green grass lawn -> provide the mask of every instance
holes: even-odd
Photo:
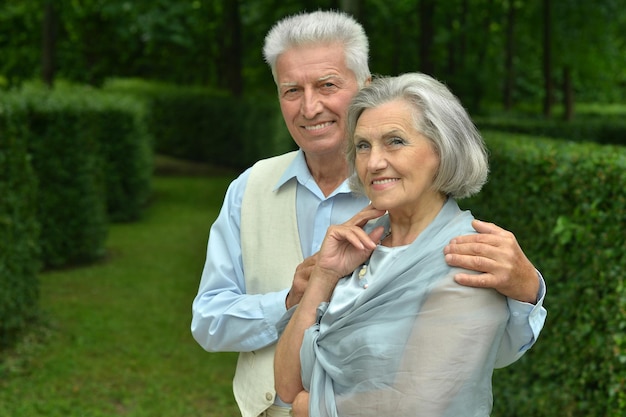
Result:
[[[184,417],[188,416],[223,417],[239,415],[232,396],[231,385],[236,357],[234,353],[207,353],[198,346],[190,334],[191,302],[196,293],[203,264],[209,227],[217,215],[226,187],[232,176],[216,176],[156,177],[154,181],[154,199],[140,222],[111,225],[107,247],[107,258],[97,264],[41,274],[41,303],[43,322],[0,367],[0,416],[12,417],[61,416],[65,417],[132,416]]]

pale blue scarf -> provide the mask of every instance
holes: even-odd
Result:
[[[338,283],[330,302],[319,306],[317,323],[306,331],[300,353],[303,385],[310,394],[310,417],[361,416],[427,416],[488,416],[492,407],[491,378],[496,353],[508,316],[505,298],[491,290],[468,288],[454,283],[452,276],[458,271],[448,266],[444,260],[443,249],[453,237],[476,232],[471,228],[472,214],[460,210],[454,199],[448,199],[438,215],[413,243],[407,246],[392,248],[380,246],[372,253],[365,276],[359,277],[360,268]],[[388,229],[390,220],[385,216],[370,227],[382,224]]]

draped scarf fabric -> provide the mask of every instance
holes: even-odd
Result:
[[[488,416],[492,408],[491,378],[495,357],[508,317],[505,298],[492,290],[463,287],[453,281],[453,275],[459,271],[448,266],[444,261],[443,248],[453,237],[475,232],[471,226],[471,213],[461,211],[454,200],[448,199],[439,214],[411,245],[393,248],[379,246],[372,254],[364,277],[359,278],[359,269],[339,282],[330,301],[319,306],[317,323],[306,331],[300,353],[303,385],[310,394],[310,417],[382,416],[389,417]],[[372,227],[382,224],[388,229],[388,220],[386,216],[376,221]]]

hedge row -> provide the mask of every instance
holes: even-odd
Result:
[[[0,180],[0,231],[2,235],[0,250],[0,333],[2,346],[14,341],[14,333],[23,328],[29,318],[35,314],[37,303],[36,276],[41,267],[59,267],[96,260],[104,254],[109,221],[135,220],[149,197],[152,169],[152,150],[145,123],[143,105],[128,97],[103,93],[89,88],[62,86],[52,91],[40,87],[28,86],[21,91],[4,94],[0,97],[0,166],[2,173]]]
[[[37,315],[38,293],[37,273],[39,269],[38,243],[39,225],[36,219],[36,205],[37,181],[30,164],[25,138],[26,116],[26,104],[18,98],[5,98],[0,101],[0,349],[9,345],[15,338],[17,333],[27,325]]]
[[[45,266],[57,267],[70,264],[92,261],[104,255],[104,243],[107,235],[108,221],[106,214],[106,197],[104,185],[103,160],[100,150],[100,144],[90,130],[84,107],[71,102],[77,96],[59,96],[40,91],[24,95],[29,99],[28,121],[29,131],[26,139],[32,156],[33,167],[38,177],[40,186],[37,201],[37,217],[41,226],[41,235],[40,240],[42,260]]]
[[[565,122],[560,120],[517,117],[476,117],[475,121],[480,130],[494,130],[515,133],[520,133],[535,136],[544,136],[554,138],[564,138],[569,141],[584,142],[592,142],[603,144],[626,145],[626,120],[623,116],[609,115],[597,115],[592,117],[583,115],[569,122]]]
[[[494,379],[494,416],[518,417],[527,416],[626,416],[626,288],[624,284],[626,264],[626,147],[574,144],[527,136],[488,132],[484,135],[491,151],[491,172],[489,182],[478,196],[463,202],[480,218],[495,222],[514,232],[528,256],[544,275],[548,288],[546,303],[549,312],[545,327],[538,343],[516,364],[496,372]]]
[[[107,218],[114,221],[130,221],[138,219],[149,198],[153,165],[153,149],[152,140],[147,128],[145,109],[142,103],[130,96],[107,93],[88,87],[60,84],[51,92],[38,87],[27,86],[20,94],[30,103],[30,124],[34,142],[43,136],[53,136],[51,146],[62,147],[62,141],[67,139],[69,145],[87,146],[84,142],[93,141],[91,146],[98,161],[102,185],[104,187]],[[59,119],[67,119],[66,131],[59,125]],[[52,118],[48,123],[38,119]]]
[[[294,143],[286,129],[275,97],[258,97],[234,98],[223,93],[195,87],[179,87],[170,85],[131,79],[118,79],[108,81],[103,88],[107,91],[131,95],[140,98],[145,102],[147,110],[147,124],[154,139],[156,152],[167,155],[194,161],[242,169],[247,168],[258,160],[294,149]]]
[[[43,265],[55,267],[96,260],[104,254],[104,245],[110,220],[127,221],[137,219],[148,198],[152,170],[151,147],[143,119],[143,111],[140,104],[127,97],[104,94],[92,88],[62,85],[51,91],[38,87],[26,87],[19,94],[27,101],[27,142],[32,158],[32,163],[40,183],[38,199],[38,218],[41,225],[41,249]]]

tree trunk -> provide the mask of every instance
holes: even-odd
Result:
[[[572,76],[572,69],[568,64],[563,71],[563,96],[564,118],[567,122],[573,120],[574,116],[574,94]]]
[[[226,22],[225,23],[225,47],[223,51],[222,59],[225,65],[223,67],[223,74],[228,90],[238,97],[243,94],[242,57],[242,44],[241,23],[239,7],[239,0],[224,0]]]
[[[50,88],[52,88],[54,83],[55,67],[56,30],[57,23],[56,20],[56,15],[52,1],[47,1],[45,5],[42,29],[42,77],[45,84]]]
[[[490,37],[490,28],[492,24],[493,20],[494,8],[494,0],[489,0],[487,4],[487,11],[488,11],[483,20],[482,25],[484,31],[483,33],[484,37],[483,37],[485,44],[480,46],[478,49],[478,58],[477,62],[478,68],[483,68],[488,49],[486,44],[487,44]]]
[[[469,10],[468,0],[463,0],[462,2],[460,26],[461,26],[460,48],[459,55],[459,66],[460,72],[464,72],[466,65],[467,39],[467,18]]]
[[[494,0],[488,0],[486,6],[487,11],[481,23],[482,35],[476,30],[477,35],[476,39],[483,41],[479,44],[473,41],[473,45],[477,58],[474,64],[477,68],[484,68],[488,49],[487,45],[491,36],[490,29],[493,21],[494,9]],[[481,80],[478,78],[477,82],[470,84],[469,95],[463,98],[469,109],[474,112],[480,112],[481,103],[487,87],[487,80]]]
[[[360,19],[360,0],[339,0],[340,8],[343,11],[353,16],[354,17],[358,20]]]
[[[434,75],[434,64],[432,50],[434,42],[434,20],[435,4],[434,0],[421,0],[419,8],[420,28],[421,28],[420,37],[420,46],[419,51],[421,72],[431,75]]]
[[[456,45],[455,38],[454,36],[448,41],[447,48],[447,78],[453,78],[456,73],[457,68],[456,57]],[[447,16],[448,25],[448,29],[449,33],[453,34],[455,33],[454,22],[454,12],[452,12]]]
[[[513,95],[515,79],[513,59],[515,54],[514,47],[515,23],[515,8],[514,1],[512,0],[507,3],[509,8],[507,15],[505,50],[505,57],[504,68],[505,68],[503,92],[503,106],[506,111],[510,111],[513,106]]]
[[[543,0],[543,67],[544,89],[543,116],[549,119],[552,115],[553,92],[552,69],[551,36],[552,29],[551,24],[551,11],[550,0]]]

